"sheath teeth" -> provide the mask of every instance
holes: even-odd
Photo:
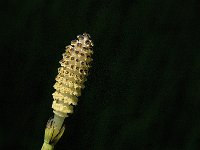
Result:
[[[91,57],[93,53],[92,46],[93,48],[93,43],[90,39],[90,35],[86,33],[81,34],[83,35],[78,35],[76,40],[72,40],[70,45],[66,46],[66,51],[62,54],[63,58],[59,62],[61,66],[61,67],[58,68],[58,74],[55,79],[56,83],[54,84],[54,88],[56,91],[52,94],[53,96],[54,102],[53,100],[52,108],[54,109],[54,113],[62,117],[67,117],[69,113],[73,113],[73,105],[77,105],[78,99],[77,97],[81,95],[81,89],[85,89],[84,82],[88,80],[86,78],[88,75],[88,71],[91,66],[90,64],[91,64],[92,59]]]

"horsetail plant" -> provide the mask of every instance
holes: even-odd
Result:
[[[53,110],[54,114],[54,117],[50,119],[47,123],[46,130],[45,128],[44,142],[41,150],[53,150],[55,145],[61,137],[64,132],[65,128],[64,123],[64,119],[69,116],[68,115],[69,113],[73,113],[73,105],[77,105],[78,99],[77,97],[81,95],[81,89],[84,89],[84,83],[87,79],[86,78],[88,75],[88,71],[91,66],[90,64],[92,60],[91,56],[93,53],[93,49],[92,51],[93,44],[90,38],[90,35],[86,33],[81,34],[83,35],[77,35],[77,40],[73,40],[71,41],[71,45],[67,46],[66,45],[66,50],[63,54],[63,59],[59,62],[61,66],[58,70],[58,74],[55,79],[56,83],[54,84],[55,92],[52,94],[54,99],[52,105]]]

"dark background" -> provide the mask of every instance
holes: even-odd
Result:
[[[112,1],[104,0],[0,0],[0,7],[1,20],[0,27],[1,89],[1,96],[0,109],[1,113],[0,136],[0,149],[39,150],[42,145],[45,126],[47,121],[53,114],[51,109],[53,86],[61,58],[66,46],[79,34],[86,32],[90,34],[95,45],[93,58],[94,62],[85,88],[73,115],[66,119],[66,131],[57,145],[56,150],[142,150],[199,150],[200,146],[200,40],[200,17],[199,13],[200,5],[198,0],[185,1],[181,0],[128,0],[118,0]]]

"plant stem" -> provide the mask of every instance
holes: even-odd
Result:
[[[41,150],[53,150],[55,145],[61,137],[64,132],[65,128],[65,126],[63,125],[65,117],[62,117],[55,114],[53,119],[50,119],[47,124],[45,131],[44,142],[42,147]]]

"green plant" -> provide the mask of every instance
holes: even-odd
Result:
[[[92,60],[91,56],[93,53],[92,49],[93,45],[93,44],[90,38],[90,35],[86,33],[81,34],[83,35],[77,35],[77,40],[73,40],[71,41],[71,45],[67,46],[66,45],[66,50],[63,54],[63,58],[60,62],[61,66],[58,70],[58,74],[56,77],[56,82],[54,86],[54,87],[56,91],[52,94],[54,100],[52,106],[54,114],[54,117],[49,120],[46,127],[45,131],[44,142],[42,148],[42,150],[53,150],[55,145],[61,137],[64,132],[65,128],[64,123],[65,118],[68,117],[68,113],[73,113],[73,105],[77,105],[78,99],[77,97],[81,95],[81,91],[84,87],[84,83],[87,79],[86,78],[88,75],[88,71],[91,66],[90,64]]]

